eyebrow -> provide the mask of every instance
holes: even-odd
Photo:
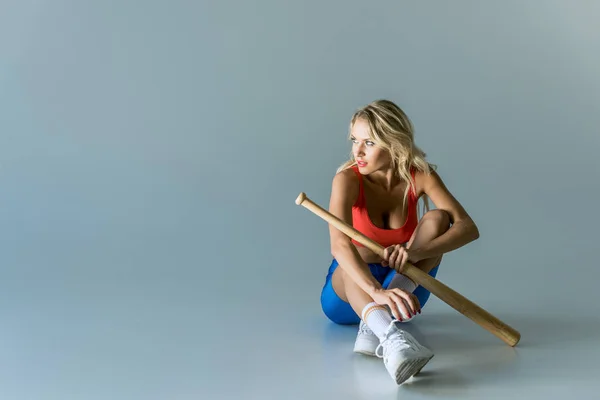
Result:
[[[362,140],[367,141],[372,141],[374,140],[368,137]],[[358,139],[353,135],[351,135],[350,138],[353,139]]]

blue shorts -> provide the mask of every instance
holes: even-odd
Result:
[[[339,264],[335,258],[329,268],[325,283],[321,293],[321,306],[324,313],[333,323],[344,325],[353,325],[360,323],[360,318],[352,308],[350,304],[342,300],[335,292],[332,285],[331,280],[333,273]],[[396,274],[396,271],[388,267],[383,266],[380,264],[368,264],[370,271],[383,288],[387,288]],[[424,307],[431,293],[423,287],[419,285],[413,293],[418,299],[422,308]],[[429,272],[429,276],[436,277],[439,266],[439,264]]]

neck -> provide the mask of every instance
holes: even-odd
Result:
[[[375,184],[383,188],[388,191],[390,191],[400,183],[400,179],[396,171],[391,168],[386,168],[388,169],[376,171],[368,175],[368,179]]]

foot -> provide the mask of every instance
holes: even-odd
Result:
[[[393,321],[390,325],[383,340],[376,350],[376,355],[384,360],[384,363],[388,372],[398,385],[403,383],[422,369],[434,355],[432,351],[419,344],[414,337],[407,332],[400,329],[400,325],[399,321]]]
[[[370,356],[375,356],[376,350],[380,343],[379,339],[366,324],[361,320],[359,325],[359,329],[357,335],[354,347],[354,352],[359,353]]]
[[[370,356],[376,356],[375,352],[380,343],[379,339],[372,331],[365,322],[361,320],[359,325],[359,329],[357,335],[354,347],[354,352]],[[407,322],[413,319],[415,317],[413,316],[402,320],[401,322]]]

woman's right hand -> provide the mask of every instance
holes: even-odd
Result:
[[[413,294],[399,288],[387,289],[380,288],[370,295],[376,304],[387,305],[390,309],[395,318],[401,321],[403,320],[403,315],[409,318],[421,312],[420,303],[417,297]]]

